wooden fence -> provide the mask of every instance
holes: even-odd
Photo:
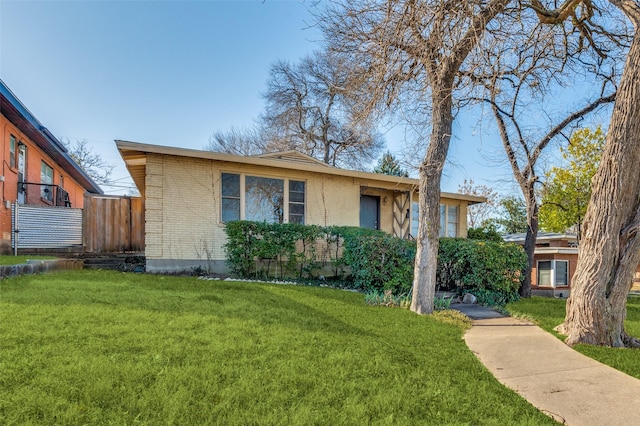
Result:
[[[144,252],[144,237],[145,233],[144,226],[144,206],[143,199],[139,197],[130,197],[85,195],[84,202],[83,235],[84,252],[100,254],[134,252],[139,253]]]

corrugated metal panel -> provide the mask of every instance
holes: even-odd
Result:
[[[39,207],[18,205],[18,219],[17,223],[18,235],[18,248],[63,248],[83,244],[82,232],[83,224],[82,209],[77,209],[61,207]],[[15,230],[15,204],[12,210],[12,222]]]

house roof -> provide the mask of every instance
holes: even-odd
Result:
[[[549,242],[550,241],[565,240],[571,242],[576,242],[578,237],[574,234],[561,233],[543,232],[538,232],[536,241],[539,243]],[[503,240],[506,242],[510,242],[524,244],[526,237],[526,233],[515,233],[513,234],[509,234],[503,235]]]
[[[34,116],[11,91],[1,79],[0,81],[0,110],[2,114],[42,150],[60,167],[86,190],[91,193],[103,194],[102,190],[84,170],[72,159],[64,145],[45,127]]]
[[[412,178],[393,176],[383,174],[342,169],[331,166],[296,151],[292,151],[254,156],[240,156],[223,153],[140,143],[120,140],[116,140],[116,145],[134,181],[141,193],[145,192],[146,158],[147,154],[157,154],[213,160],[233,163],[271,167],[293,170],[301,170],[301,163],[304,163],[304,171],[332,175],[350,177],[369,181],[373,187],[377,182],[385,186],[396,185],[406,191],[407,187],[417,189],[419,181]],[[478,196],[454,193],[441,193],[442,197],[466,201],[472,204],[485,202],[486,198]]]
[[[288,151],[279,152],[256,155],[255,157],[264,158],[268,158],[277,159],[300,163],[305,164],[312,164],[319,165],[325,167],[330,167],[329,165],[317,159],[303,153],[293,150]]]

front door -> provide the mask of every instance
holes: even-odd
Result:
[[[379,218],[380,197],[374,196],[365,195],[361,195],[360,204],[360,227],[374,229],[380,229]]]

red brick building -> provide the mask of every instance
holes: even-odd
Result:
[[[46,127],[41,124],[0,79],[0,124],[1,128],[0,143],[0,159],[2,163],[0,174],[0,250],[9,246],[12,238],[12,207],[15,203],[22,205],[71,207],[82,208],[84,192],[102,194],[102,190],[73,160],[62,143],[52,135]]]

